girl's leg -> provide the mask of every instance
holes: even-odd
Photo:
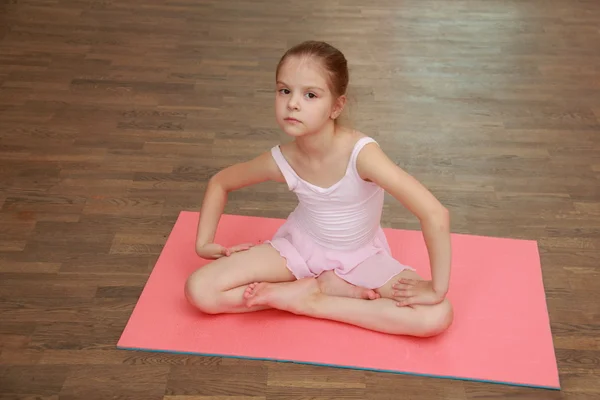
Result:
[[[333,296],[350,297],[364,299],[370,299],[372,300],[381,297],[379,293],[375,290],[354,285],[343,280],[332,271],[327,271],[319,275],[317,279],[321,292]]]
[[[295,282],[272,284],[253,285],[256,289],[248,300],[250,306],[265,305],[297,314],[342,322],[385,333],[425,337],[437,335],[445,330],[452,323],[453,313],[451,305],[447,299],[437,305],[421,305],[402,307],[398,307],[395,300],[388,298],[369,300],[331,296],[322,293],[315,279],[303,279]],[[383,296],[389,295],[392,291],[391,286],[401,276],[415,278],[415,273],[409,270],[405,270],[378,291]]]
[[[248,284],[255,281],[276,282],[288,282],[296,279],[287,267],[285,259],[271,245],[263,244],[252,247],[248,250],[240,252],[212,261],[191,274],[185,285],[185,294],[189,302],[203,312],[212,314],[221,313],[235,313],[255,311],[270,308],[266,305],[259,305],[248,308],[245,302],[244,293]]]
[[[340,278],[332,271],[326,271],[320,275],[315,279],[319,287],[319,291],[324,294],[331,296],[346,297],[369,300],[380,298],[381,296],[377,291],[357,286],[349,283]],[[249,299],[254,296],[257,291],[262,290],[262,287],[269,284],[268,282],[256,282],[247,286],[244,294],[244,298]]]
[[[248,250],[215,260],[194,272],[188,279],[185,286],[185,295],[190,303],[205,313],[236,313],[257,311],[271,308],[265,305],[251,307],[247,306],[244,297],[250,282],[288,282],[296,279],[286,266],[286,261],[272,246],[266,244],[253,247]],[[373,290],[362,288],[352,285],[340,279],[333,272],[328,271],[318,277],[321,292],[334,296],[339,296],[372,299],[381,297]]]

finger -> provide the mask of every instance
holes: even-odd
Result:
[[[413,306],[419,304],[427,304],[427,303],[423,301],[425,300],[422,296],[416,295],[413,296],[400,299],[398,299],[398,305],[401,306]]]
[[[416,283],[418,283],[414,280],[405,278],[401,278],[397,280],[395,284],[398,285],[413,285]]]
[[[400,296],[394,299],[398,301],[397,305],[402,306],[409,306],[417,304],[426,304],[422,302],[425,300],[423,296],[420,293],[413,291],[407,296]]]
[[[404,299],[399,301],[395,304],[399,307],[403,307],[412,305],[415,302],[411,299]]]
[[[400,289],[393,292],[394,297],[395,296],[410,297],[411,297],[415,295],[413,291],[408,289]]]
[[[411,285],[403,283],[397,283],[392,286],[395,289],[404,289],[413,287],[413,285]]]
[[[235,253],[247,250],[249,249],[247,248],[237,246],[229,249],[231,253]]]
[[[246,243],[242,244],[236,245],[230,248],[234,252],[247,250],[252,247],[253,247],[254,244],[252,243]]]
[[[398,283],[401,283],[410,285],[414,285],[418,283],[418,281],[414,279],[404,278],[400,278],[398,281]]]

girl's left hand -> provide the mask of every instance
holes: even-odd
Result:
[[[430,305],[437,304],[443,301],[445,296],[437,292],[433,288],[432,281],[424,280],[418,280],[405,278],[401,278],[392,286],[393,290],[394,299],[398,301],[396,305],[399,306],[407,306],[419,304],[426,305]]]

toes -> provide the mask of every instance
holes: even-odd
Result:
[[[373,300],[381,298],[381,295],[374,290],[369,290],[365,293],[367,293],[367,297],[369,300]]]
[[[244,292],[244,298],[246,298],[246,299],[253,296],[255,293],[255,289],[258,284],[256,283],[252,283],[248,285]]]
[[[376,298],[376,294],[373,290],[367,289],[366,289],[362,291],[362,295],[361,298],[365,299],[372,300]]]

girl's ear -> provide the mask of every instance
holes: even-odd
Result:
[[[341,95],[343,96],[338,97],[334,104],[331,114],[330,118],[335,120],[339,117],[343,110],[345,106],[347,99],[345,95]]]

